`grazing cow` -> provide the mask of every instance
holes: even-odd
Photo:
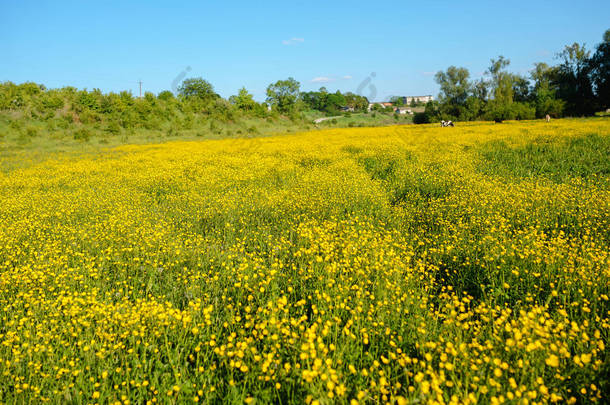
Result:
[[[551,118],[549,114],[548,113],[545,117],[545,119],[547,123],[550,122]]]
[[[441,123],[441,127],[454,127],[454,123],[451,121],[446,121],[442,120]]]

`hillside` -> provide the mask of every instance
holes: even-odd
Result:
[[[240,104],[239,100],[231,102],[218,97],[208,99],[177,97],[168,91],[155,95],[147,92],[143,98],[138,98],[127,92],[105,94],[98,90],[88,91],[67,87],[60,89],[47,89],[41,85],[33,83],[13,84],[4,82],[0,87],[0,153],[5,154],[22,150],[89,150],[97,146],[115,146],[127,143],[143,143],[184,140],[234,138],[264,136],[276,133],[296,132],[320,128],[376,126],[412,123],[411,116],[396,116],[391,112],[360,112],[343,114],[339,117],[315,125],[314,120],[325,115],[320,111],[310,110],[282,114],[248,98],[248,103]]]

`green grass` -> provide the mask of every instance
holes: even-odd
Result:
[[[522,146],[511,147],[504,141],[493,141],[483,144],[479,150],[485,161],[483,168],[486,174],[497,173],[506,176],[529,178],[540,176],[547,178],[559,183],[575,177],[584,179],[593,178],[610,174],[610,138],[596,134],[568,138],[558,141],[548,136],[541,137]]]
[[[264,118],[242,116],[233,121],[222,121],[216,118],[199,118],[189,125],[166,122],[157,129],[135,128],[131,129],[117,128],[107,128],[100,124],[67,123],[58,119],[52,119],[47,121],[22,118],[19,113],[6,112],[0,112],[0,157],[10,158],[20,151],[54,152],[75,151],[88,151],[128,144],[140,144],[179,140],[201,140],[233,138],[248,138],[307,131],[312,129],[355,127],[370,127],[412,123],[411,116],[399,116],[397,120],[393,114],[379,113],[357,113],[347,114],[315,125],[313,120],[325,116],[317,111],[306,111],[298,119],[290,119],[284,116]]]

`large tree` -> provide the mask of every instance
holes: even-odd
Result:
[[[531,92],[532,101],[536,109],[536,116],[541,118],[548,114],[554,117],[560,117],[563,113],[565,103],[556,97],[557,91],[556,83],[557,67],[551,67],[545,63],[541,62],[535,64],[529,76],[533,82],[533,86]]]
[[[594,98],[593,87],[591,79],[591,75],[590,52],[581,44],[575,43],[565,47],[563,51],[558,54],[558,58],[562,61],[557,68],[556,83],[558,90],[558,97],[562,99],[566,102],[566,112],[570,115],[589,115],[594,113],[596,108]]]
[[[488,70],[488,74],[491,78],[490,85],[491,83],[491,92],[496,104],[505,105],[512,103],[514,96],[514,88],[513,90],[514,79],[513,75],[506,71],[506,67],[510,64],[510,60],[499,55],[499,59],[491,59],[491,65]]]
[[[439,100],[443,103],[448,103],[458,105],[464,105],[470,91],[471,85],[468,79],[470,75],[469,71],[465,68],[461,67],[450,66],[445,72],[441,71],[437,72],[435,76],[435,80],[439,84],[440,88]]]
[[[214,91],[213,87],[210,82],[207,81],[200,77],[196,78],[189,78],[184,80],[178,89],[178,94],[186,98],[195,98],[203,100],[211,100],[219,97]]]
[[[600,107],[605,109],[610,107],[610,29],[605,32],[603,38],[603,42],[598,45],[595,53],[592,57],[590,62],[591,66],[591,76],[595,91]]]
[[[243,87],[239,90],[238,94],[230,97],[229,101],[239,109],[245,111],[252,111],[256,108],[257,104],[255,100],[253,99],[253,95],[249,93],[245,87]]]
[[[471,89],[471,84],[468,79],[470,75],[467,68],[451,66],[445,71],[440,71],[436,73],[435,78],[440,87],[439,101],[440,103],[438,111],[441,119],[463,120],[467,119],[466,102],[469,96]],[[432,119],[432,114],[429,118]]]
[[[285,80],[280,80],[268,86],[266,91],[267,97],[267,102],[280,112],[285,113],[293,112],[297,108],[298,102],[300,99],[300,83],[291,77]]]

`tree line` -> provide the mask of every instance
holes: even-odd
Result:
[[[471,80],[469,70],[463,67],[451,66],[444,71],[436,72],[435,80],[440,87],[440,93],[437,101],[429,102],[424,112],[415,115],[414,122],[418,123],[433,122],[441,120],[456,120],[460,121],[526,119],[541,118],[548,115],[552,117],[575,116],[589,116],[610,107],[610,30],[606,30],[602,42],[596,46],[593,52],[587,49],[584,44],[575,43],[567,46],[557,54],[558,64],[553,66],[543,63],[536,63],[528,76],[509,72],[510,60],[502,56],[492,59],[489,67],[482,78],[478,80]]]
[[[133,129],[140,128],[158,130],[169,125],[179,130],[187,130],[207,121],[231,122],[244,118],[253,117],[274,120],[282,116],[294,120],[304,120],[303,111],[308,109],[317,110],[328,115],[339,114],[345,107],[355,111],[367,111],[368,99],[351,93],[329,92],[323,88],[316,92],[301,92],[300,83],[292,78],[278,81],[269,85],[266,91],[267,96],[265,102],[257,102],[251,93],[242,87],[237,94],[225,99],[220,96],[209,81],[199,77],[185,79],[174,93],[165,89],[156,95],[146,91],[142,97],[135,97],[128,91],[103,93],[100,89],[80,90],[70,86],[57,89],[48,89],[44,85],[31,82],[17,84],[10,82],[0,83],[0,111],[17,111],[21,118],[46,121],[54,128],[67,128],[71,123],[90,124],[109,133],[119,133],[123,129]]]

